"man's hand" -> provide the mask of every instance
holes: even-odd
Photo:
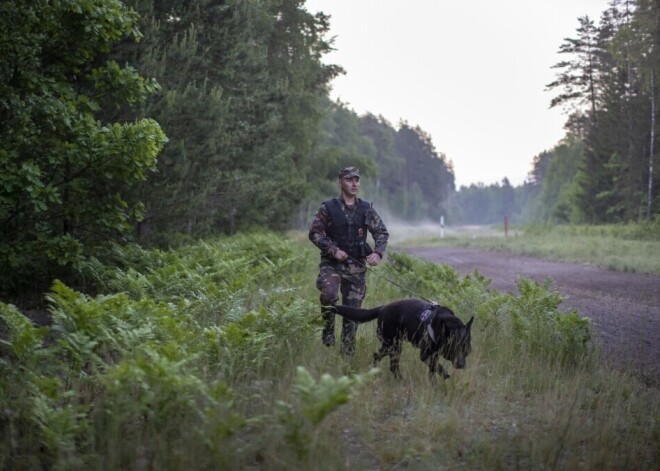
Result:
[[[342,250],[338,248],[334,254],[334,256],[335,258],[340,261],[344,261],[348,258],[348,254]]]
[[[372,252],[366,259],[367,263],[372,266],[375,266],[379,264],[382,258],[381,257],[377,252]]]

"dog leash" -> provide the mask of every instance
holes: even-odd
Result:
[[[378,277],[386,281],[415,296],[420,299],[425,301],[433,305],[437,305],[438,303],[430,300],[422,296],[410,289],[378,273],[373,269],[367,265],[350,257],[350,261],[359,265],[365,268],[374,274]]]

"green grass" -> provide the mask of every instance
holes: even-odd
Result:
[[[538,257],[543,259],[586,263],[616,271],[648,273],[660,275],[660,227],[657,223],[626,226],[527,226],[509,228],[506,238],[502,227],[484,227],[476,226],[452,228],[446,228],[444,237],[439,237],[439,228],[421,230],[416,233],[408,233],[406,238],[395,243],[401,246],[454,246],[506,252],[514,254]]]
[[[347,362],[336,349],[321,346],[318,294],[314,284],[319,256],[310,243],[263,233],[202,242],[167,251],[122,248],[98,280],[104,294],[91,299],[56,282],[49,296],[54,323],[50,329],[35,329],[10,305],[0,305],[0,469],[12,469],[344,469],[656,469],[660,458],[660,396],[657,385],[646,386],[634,376],[606,368],[589,342],[589,324],[576,313],[558,313],[559,296],[549,287],[522,280],[518,296],[491,291],[485,279],[458,276],[452,269],[393,253],[377,272],[451,308],[464,320],[474,315],[473,348],[465,371],[450,370],[451,379],[430,382],[416,350],[406,343],[401,364],[403,379],[393,380],[386,359],[378,370],[372,370],[371,357],[377,346],[374,324],[360,326],[355,359]],[[365,306],[375,306],[408,295],[370,272]]]

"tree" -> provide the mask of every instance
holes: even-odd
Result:
[[[549,89],[560,88],[562,93],[551,101],[551,106],[562,104],[576,107],[567,124],[567,129],[584,140],[584,147],[570,192],[574,207],[563,214],[581,215],[585,222],[596,223],[628,221],[652,216],[654,177],[653,164],[656,145],[655,128],[656,108],[655,104],[656,88],[655,71],[659,63],[656,51],[658,15],[657,3],[648,1],[612,0],[608,8],[603,14],[598,29],[587,17],[581,18],[577,39],[566,39],[559,52],[573,55],[570,59],[554,66],[563,70],[556,81],[548,85]],[[565,200],[561,206],[568,207]]]
[[[584,145],[578,136],[567,135],[567,137],[550,151],[543,152],[535,158],[532,173],[535,177],[533,181],[537,187],[536,194],[530,203],[530,219],[535,222],[554,223],[561,223],[576,222],[576,203],[574,199],[574,181],[583,151]]]
[[[316,176],[310,180],[317,200],[336,194],[336,172],[341,166],[350,165],[358,166],[365,177],[361,191],[364,197],[376,203],[379,210],[409,221],[429,219],[439,221],[441,215],[446,215],[450,197],[454,190],[454,177],[452,165],[443,154],[436,152],[430,135],[418,127],[412,127],[403,121],[397,131],[385,118],[368,113],[360,117],[340,102],[336,103],[328,102],[328,114],[321,127],[321,131],[313,152],[313,165]],[[300,221],[307,220],[310,212],[316,209],[315,205],[302,210],[308,216]]]
[[[658,185],[658,178],[654,173],[655,155],[657,151],[656,139],[657,113],[658,79],[657,72],[660,68],[660,5],[654,0],[638,0],[634,18],[634,23],[638,32],[634,37],[636,40],[632,48],[632,61],[639,71],[642,91],[646,94],[648,101],[648,110],[646,122],[647,136],[647,165],[644,171],[646,175],[645,181],[646,191],[645,217],[650,220],[654,212],[654,190]]]
[[[418,127],[413,127],[402,121],[395,137],[395,144],[397,152],[404,160],[403,173],[403,217],[407,219],[420,219],[420,214],[435,221],[439,221],[441,216],[446,213],[449,196],[455,189],[454,177],[453,172],[444,155],[436,152],[430,135]],[[415,204],[418,199],[418,192],[414,189],[418,187],[427,209],[420,212],[415,208]]]
[[[587,15],[578,19],[580,25],[577,29],[578,38],[565,38],[559,50],[559,54],[568,54],[572,56],[569,60],[561,61],[552,67],[560,70],[556,80],[546,86],[548,90],[560,89],[560,93],[551,100],[550,107],[561,106],[568,107],[572,105],[579,107],[588,105],[591,115],[594,116],[600,100],[598,86],[600,74],[598,54],[602,51],[602,46],[598,40],[598,31],[593,22]]]
[[[107,102],[138,104],[157,88],[157,83],[143,78],[130,66],[121,67],[116,62],[104,59],[112,44],[118,41],[139,39],[136,14],[117,0],[75,0],[56,2],[35,0],[30,2],[6,1],[0,4],[0,128],[0,272],[2,296],[33,288],[38,292],[49,285],[53,276],[66,278],[82,269],[85,259],[96,254],[106,242],[129,236],[133,222],[141,217],[141,204],[128,196],[127,187],[145,179],[156,164],[156,158],[166,139],[158,124],[150,119],[121,123],[101,123],[94,115]]]
[[[650,205],[653,182],[652,160],[654,151],[649,150],[655,147],[654,124],[650,125],[655,119],[654,100],[648,98],[654,96],[654,68],[652,59],[653,43],[653,29],[646,20],[647,12],[636,10],[636,3],[629,0],[614,0],[603,16],[600,28],[601,42],[607,45],[607,55],[603,54],[600,80],[601,106],[594,116],[586,138],[585,154],[578,175],[577,200],[581,210],[589,222],[599,223],[636,220],[644,215],[644,193],[647,192],[647,217],[651,216]]]
[[[369,138],[373,143],[376,150],[375,161],[378,167],[378,175],[376,183],[376,194],[374,201],[380,206],[395,208],[397,195],[402,194],[403,183],[402,176],[402,170],[406,162],[397,152],[395,144],[396,130],[383,116],[376,116],[367,112],[360,120],[360,131],[362,135]]]
[[[301,207],[298,225],[304,228],[308,225],[321,202],[328,198],[337,196],[339,192],[336,182],[338,170],[345,166],[355,166],[359,168],[362,176],[361,197],[377,203],[378,207],[382,207],[381,202],[377,200],[377,184],[379,176],[379,171],[376,161],[376,149],[372,140],[360,132],[360,117],[340,102],[333,102],[328,99],[325,103],[326,115],[319,128],[318,134],[310,156],[307,181],[310,188],[305,202]]]
[[[157,172],[140,190],[147,203],[147,217],[142,225],[153,237],[166,238],[173,232],[184,232],[198,236],[215,232],[231,232],[260,224],[277,230],[287,227],[292,214],[306,195],[312,148],[323,112],[328,83],[340,68],[321,63],[321,58],[331,47],[324,37],[328,29],[328,18],[322,14],[312,15],[304,9],[301,0],[173,0],[166,2],[129,0],[142,15],[141,26],[147,38],[141,45],[122,44],[114,50],[117,56],[134,62],[143,73],[156,77],[163,87],[163,93],[149,101],[141,112],[157,117],[170,138]],[[120,110],[122,119],[133,118],[131,111]],[[293,178],[301,184],[291,185]]]

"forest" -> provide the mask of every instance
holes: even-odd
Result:
[[[375,110],[362,116],[328,97],[332,79],[345,71],[323,60],[332,47],[327,14],[309,12],[301,0],[229,1],[70,0],[56,1],[3,1],[0,36],[0,166],[0,271],[2,296],[40,292],[55,278],[84,282],[86,274],[113,244],[131,242],[162,247],[184,237],[195,238],[261,228],[278,231],[306,226],[321,200],[336,193],[336,169],[348,164],[358,166],[365,177],[363,191],[384,213],[405,221],[438,221],[442,217],[450,224],[491,224],[503,221],[603,224],[651,220],[658,216],[657,112],[660,7],[651,0],[613,0],[598,22],[587,17],[579,18],[575,36],[559,44],[556,80],[546,86],[553,96],[549,104],[566,110],[566,137],[554,147],[531,157],[528,181],[514,188],[505,177],[500,184],[456,188],[451,157],[438,152],[429,133],[409,122],[390,123]]]
[[[308,12],[304,0],[4,0],[0,6],[0,469],[265,469],[656,469],[660,447],[658,388],[630,369],[614,370],[593,342],[591,321],[575,310],[560,309],[563,299],[549,278],[541,284],[520,277],[516,294],[499,292],[479,272],[461,278],[453,268],[392,250],[370,280],[365,306],[375,306],[413,294],[451,307],[461,319],[475,316],[469,367],[451,372],[451,379],[435,381],[412,348],[403,352],[401,382],[372,364],[378,338],[368,326],[360,327],[354,359],[319,344],[318,253],[304,233],[320,202],[336,193],[337,169],[357,165],[363,176],[362,193],[389,217],[412,223],[444,219],[449,224],[499,224],[504,216],[517,223],[537,222],[536,231],[547,234],[545,223],[565,223],[568,231],[556,237],[563,247],[574,225],[623,234],[622,239],[657,238],[659,223],[656,107],[660,6],[650,0],[613,0],[598,23],[581,17],[574,37],[559,45],[560,58],[549,105],[567,109],[566,137],[554,147],[530,157],[530,178],[518,188],[508,182],[457,188],[451,157],[437,151],[431,135],[413,122],[391,123],[376,111],[361,116],[330,97],[332,80],[345,70],[324,60],[333,47],[328,15]],[[656,245],[639,243],[633,260],[624,252],[622,270],[638,270]],[[629,250],[600,237],[606,252]]]

